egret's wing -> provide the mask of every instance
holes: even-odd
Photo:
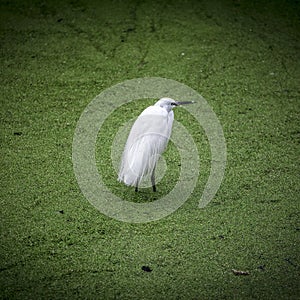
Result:
[[[153,171],[154,168],[160,155],[164,150],[168,142],[170,136],[174,115],[173,117],[173,112],[168,114],[165,109],[156,106],[152,106],[145,109],[135,122],[132,127],[126,143],[122,158],[119,175],[119,180],[124,182],[125,184],[134,186],[139,183],[142,178]]]

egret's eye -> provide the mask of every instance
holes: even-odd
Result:
[[[173,106],[177,106],[177,103],[176,102],[172,102],[171,105]]]

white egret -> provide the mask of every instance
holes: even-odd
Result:
[[[194,103],[190,101],[178,102],[170,98],[163,97],[153,105],[145,109],[139,116],[133,125],[129,134],[122,157],[118,178],[118,180],[129,186],[135,186],[135,191],[138,192],[138,186],[142,179],[149,174],[151,174],[151,180],[153,191],[156,192],[155,179],[155,169],[158,159],[165,149],[168,143],[170,137],[174,118],[173,107],[184,104]]]

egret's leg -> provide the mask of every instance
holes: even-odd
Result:
[[[137,181],[135,188],[135,192],[138,192],[138,183]]]
[[[152,184],[153,192],[156,192],[155,177],[155,166],[154,168],[151,175],[151,180]]]

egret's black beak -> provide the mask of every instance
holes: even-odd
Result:
[[[180,102],[176,102],[178,106],[181,105],[192,104],[195,102],[193,101],[178,101]]]

